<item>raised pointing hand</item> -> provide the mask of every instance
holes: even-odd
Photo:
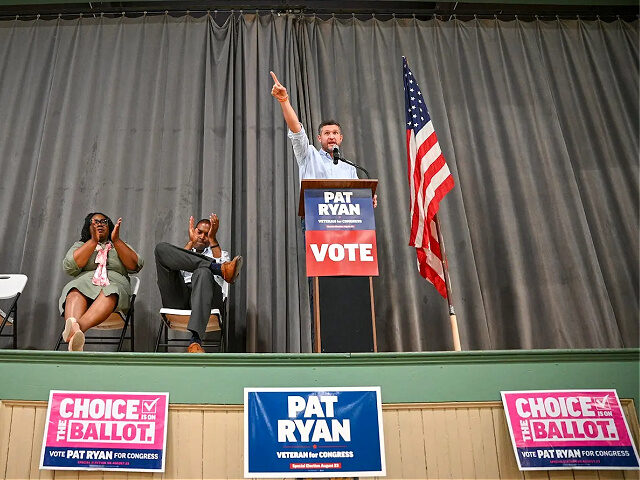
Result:
[[[274,72],[270,70],[270,74],[274,82],[271,93],[279,102],[285,102],[288,98],[287,90],[278,80]]]

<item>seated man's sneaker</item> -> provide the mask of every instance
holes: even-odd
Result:
[[[200,343],[194,342],[189,345],[187,349],[187,353],[205,353],[204,349],[203,348]]]
[[[221,266],[222,277],[227,283],[232,284],[234,283],[241,270],[243,264],[243,260],[242,256],[236,256],[233,260],[223,263]]]

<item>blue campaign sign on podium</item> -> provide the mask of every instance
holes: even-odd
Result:
[[[386,475],[381,408],[380,387],[328,387],[324,388],[246,388],[244,393],[245,461],[245,477],[275,478],[292,477],[381,476]]]
[[[314,189],[305,191],[305,224],[306,230],[375,230],[375,221],[370,189]]]

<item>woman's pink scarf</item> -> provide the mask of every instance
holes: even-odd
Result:
[[[107,268],[106,268],[108,253],[112,246],[112,242],[108,242],[102,247],[99,243],[96,247],[97,252],[95,263],[99,264],[96,270],[92,279],[92,283],[95,285],[104,287],[110,284],[107,274]]]

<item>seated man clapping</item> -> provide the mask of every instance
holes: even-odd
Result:
[[[189,221],[189,240],[183,249],[165,242],[159,243],[155,249],[155,254],[158,284],[164,308],[191,309],[192,313],[187,327],[192,336],[187,352],[192,353],[203,353],[202,342],[211,309],[215,306],[222,306],[224,283],[233,283],[239,274],[242,266],[242,256],[236,256],[231,262],[228,252],[221,249],[216,237],[219,226],[219,220],[216,214],[211,214],[209,218],[200,220],[194,225],[193,215]]]

